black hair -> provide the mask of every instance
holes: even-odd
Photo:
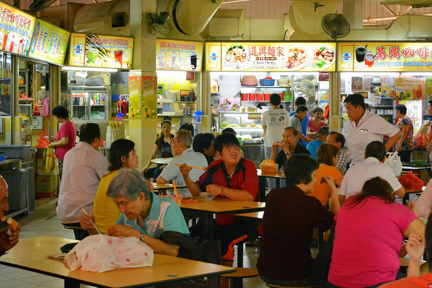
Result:
[[[193,140],[193,149],[195,152],[199,152],[203,154],[204,154],[204,149],[209,149],[209,148],[214,140],[214,138],[213,134],[209,133],[200,133],[196,135]]]
[[[375,177],[365,182],[361,192],[359,195],[355,196],[354,201],[349,206],[356,206],[368,197],[373,196],[384,200],[388,204],[394,203],[394,198],[392,194],[393,190],[390,184],[385,180],[379,177]]]
[[[108,169],[110,171],[112,171],[120,169],[123,167],[123,163],[121,159],[124,156],[128,159],[130,151],[134,149],[135,145],[133,141],[126,139],[119,139],[114,141],[111,145],[110,149],[109,158],[110,165]]]
[[[402,104],[398,104],[395,108],[397,110],[402,114],[405,115],[407,112],[407,108],[406,106]]]
[[[291,126],[289,126],[285,128],[284,131],[288,130],[292,130],[294,135],[294,136],[298,136],[298,131],[296,130],[297,129]]]
[[[297,106],[302,105],[306,105],[306,99],[303,97],[298,97],[297,99],[296,97],[295,104]]]
[[[379,141],[373,141],[368,144],[365,151],[366,157],[366,158],[371,157],[373,157],[381,161],[385,158],[386,154],[386,149],[383,143]]]
[[[101,134],[99,125],[95,123],[84,123],[80,128],[80,141],[85,142],[89,144],[92,144],[95,138],[101,139]]]
[[[228,147],[235,146],[240,147],[239,142],[237,138],[234,134],[230,133],[222,133],[222,134],[216,137],[214,141],[214,147],[215,151],[217,151],[222,154],[222,151],[224,147]]]
[[[296,111],[296,113],[307,111],[310,110],[306,107],[308,106],[302,105],[298,105]]]
[[[190,132],[191,136],[194,137],[194,129],[193,125],[189,123],[184,123],[186,124],[181,125],[179,129],[180,130],[185,130],[189,132]]]
[[[428,104],[432,106],[432,100],[430,100],[429,102],[428,100]]]
[[[230,133],[236,136],[236,132],[233,128],[229,127],[226,128],[222,130],[222,134],[229,133]]]
[[[333,131],[334,132],[330,132],[329,135],[336,135],[335,140],[336,142],[341,143],[341,148],[343,148],[345,144],[345,137],[341,133]]]
[[[69,118],[69,114],[66,108],[62,106],[56,106],[52,111],[52,115],[55,116],[60,119],[65,119]]]
[[[162,130],[161,131],[161,133],[160,134],[157,139],[158,146],[162,146],[162,143],[163,145],[165,135],[162,132]],[[171,122],[171,118],[167,116],[166,116],[161,123],[161,128],[161,130],[163,125],[166,123],[168,123],[170,127],[172,126]]]
[[[324,113],[323,109],[319,107],[315,107],[317,108],[314,108],[313,112],[314,114],[318,112]]]
[[[286,177],[286,186],[295,186],[299,184],[309,184],[312,180],[311,173],[319,168],[318,162],[308,155],[300,154],[292,154],[288,160],[285,166],[284,172]]]
[[[344,101],[344,103],[351,103],[356,109],[359,105],[360,106],[364,109],[362,110],[366,110],[364,99],[362,95],[357,93],[350,95],[348,95]]]
[[[281,103],[281,96],[278,94],[274,93],[270,95],[270,103],[275,106],[279,106]]]

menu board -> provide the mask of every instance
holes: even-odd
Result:
[[[409,71],[415,72],[428,71],[432,71],[432,43],[412,42],[355,42],[357,43],[348,42],[346,43],[338,43],[338,71],[394,71],[398,72]]]
[[[28,56],[30,46],[31,38],[35,24],[36,18],[17,9],[13,7],[0,2],[0,48],[1,50],[18,54]]]
[[[71,43],[69,51],[69,65],[74,66],[80,66],[95,67],[108,68],[131,69],[132,65],[133,49],[133,37],[109,36],[90,34],[83,34],[71,33]]]
[[[259,42],[255,43],[251,42],[236,43],[232,42],[230,43],[221,43],[220,52],[221,70],[224,71],[327,71],[325,72],[335,71],[335,61],[336,47],[335,43],[310,43],[278,42],[267,43]],[[207,64],[212,60],[217,61],[216,47],[214,43],[207,44],[215,47],[207,47],[206,50],[211,52],[214,57],[207,58]],[[213,63],[207,70],[211,67],[217,69],[217,64]]]
[[[37,19],[33,35],[29,53],[29,56],[35,58],[44,60],[48,60],[56,64],[63,65],[69,41],[70,34],[71,33],[67,31],[47,22]]]
[[[203,42],[180,41],[176,40],[160,39],[156,39],[156,70],[163,70],[186,71],[201,71],[202,67],[203,46]]]

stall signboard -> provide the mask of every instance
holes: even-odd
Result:
[[[338,44],[338,71],[365,71],[376,72],[380,71],[395,72],[417,72],[432,71],[432,43],[412,42],[342,42]]]
[[[69,42],[70,32],[67,31],[47,22],[37,19],[33,35],[29,53],[29,56],[33,58],[50,61],[56,64],[63,65],[66,54],[67,49]]]
[[[201,71],[202,67],[203,47],[203,42],[182,41],[178,40],[161,39],[157,39],[156,44],[156,70],[192,71],[195,72]]]
[[[221,43],[220,52],[221,70],[224,71],[317,71],[324,71],[328,72],[335,71],[335,65],[336,43],[316,43],[274,42],[269,43],[259,42],[248,42],[232,43]],[[218,58],[216,51],[216,46],[212,47],[209,45],[216,45],[213,43],[209,43],[205,50],[211,53],[207,58],[207,64],[211,60],[217,62]],[[214,63],[207,68],[208,71],[215,71],[218,67],[218,63]]]
[[[131,69],[132,65],[133,49],[133,37],[111,36],[88,34],[83,34],[71,33],[71,43],[69,51],[69,65],[74,66],[99,67],[106,68]]]
[[[205,49],[206,61],[206,71],[221,71],[221,43],[220,43],[208,42],[210,43],[206,43]]]
[[[28,56],[31,40],[32,35],[35,24],[36,18],[17,9],[1,2],[0,5],[0,48],[1,50],[18,54]]]

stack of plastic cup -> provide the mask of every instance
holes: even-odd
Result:
[[[198,123],[202,123],[202,119],[203,111],[195,111],[196,120]]]
[[[105,149],[106,148],[108,148],[109,149],[113,141],[113,138],[111,128],[109,125],[107,128],[106,135]]]

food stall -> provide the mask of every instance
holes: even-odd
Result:
[[[227,127],[234,128],[241,143],[246,157],[258,164],[262,161],[264,153],[261,145],[263,132],[261,124],[261,113],[271,108],[269,104],[270,94],[276,93],[281,95],[283,108],[289,112],[293,111],[296,97],[305,97],[311,110],[318,106],[324,108],[328,103],[331,90],[330,84],[335,70],[336,43],[305,42],[301,43],[288,42],[206,42],[206,70],[209,74],[208,93],[211,98],[214,131],[220,131]]]

